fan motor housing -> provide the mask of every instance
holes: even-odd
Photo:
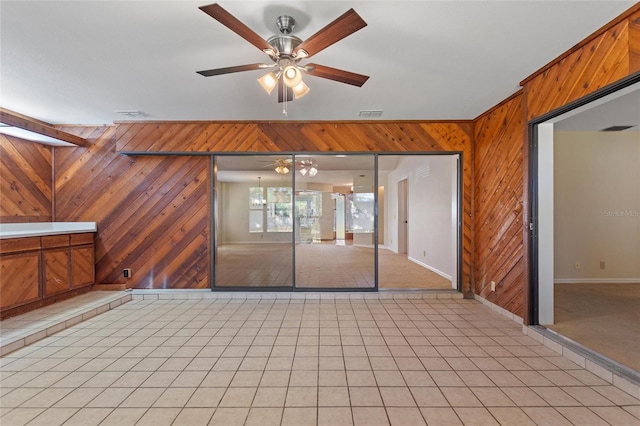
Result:
[[[287,58],[293,56],[293,52],[296,47],[302,43],[302,40],[298,37],[291,35],[276,35],[269,38],[267,42],[276,49],[279,54],[279,58]],[[278,59],[278,57],[270,56],[274,61]]]
[[[291,34],[295,25],[295,20],[292,16],[284,15],[277,17],[276,21],[280,34],[270,37],[267,41],[279,54],[277,57],[272,55],[269,56],[276,62],[279,58],[290,58],[293,56],[293,52],[296,47],[302,43],[302,40],[298,37]]]

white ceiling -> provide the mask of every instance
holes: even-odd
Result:
[[[266,55],[197,8],[210,1],[0,1],[0,38],[1,106],[55,124],[102,124],[131,119],[114,113],[118,110],[141,110],[141,120],[355,120],[360,110],[384,109],[381,119],[473,119],[519,89],[519,82],[633,5],[634,1],[264,1],[223,1],[220,5],[266,39],[277,31],[274,22],[278,15],[289,14],[299,22],[293,33],[305,39],[353,6],[369,25],[314,56],[309,61],[371,76],[362,88],[310,76],[304,78],[312,91],[306,98],[288,104],[288,117],[283,116],[274,91],[269,97],[254,80],[263,73],[255,71],[205,78],[194,71],[268,61]]]

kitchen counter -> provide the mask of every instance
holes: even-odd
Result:
[[[95,280],[95,239],[97,227],[96,222],[36,222],[30,223],[0,224],[0,269],[3,275],[0,284],[0,320],[66,298],[91,290]]]
[[[98,231],[96,222],[33,222],[31,223],[4,223],[0,224],[0,239],[32,237],[54,235],[82,233]]]

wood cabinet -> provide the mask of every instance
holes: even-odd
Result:
[[[81,233],[9,239],[0,240],[0,313],[21,306],[42,302],[54,297],[79,289],[93,285],[95,277],[94,246],[94,233]]]

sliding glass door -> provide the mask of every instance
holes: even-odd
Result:
[[[457,154],[439,155],[309,154],[216,155],[214,171],[215,204],[213,217],[215,222],[213,287],[217,289],[326,290],[425,289],[456,289],[459,281],[460,223],[459,158]]]
[[[293,285],[293,211],[292,156],[252,156],[216,156],[215,161],[215,269],[214,285],[218,288],[253,288],[258,287],[291,289]]]
[[[295,188],[294,193],[295,215],[295,282],[296,288],[313,289],[375,289],[375,161],[373,155],[295,155]]]

